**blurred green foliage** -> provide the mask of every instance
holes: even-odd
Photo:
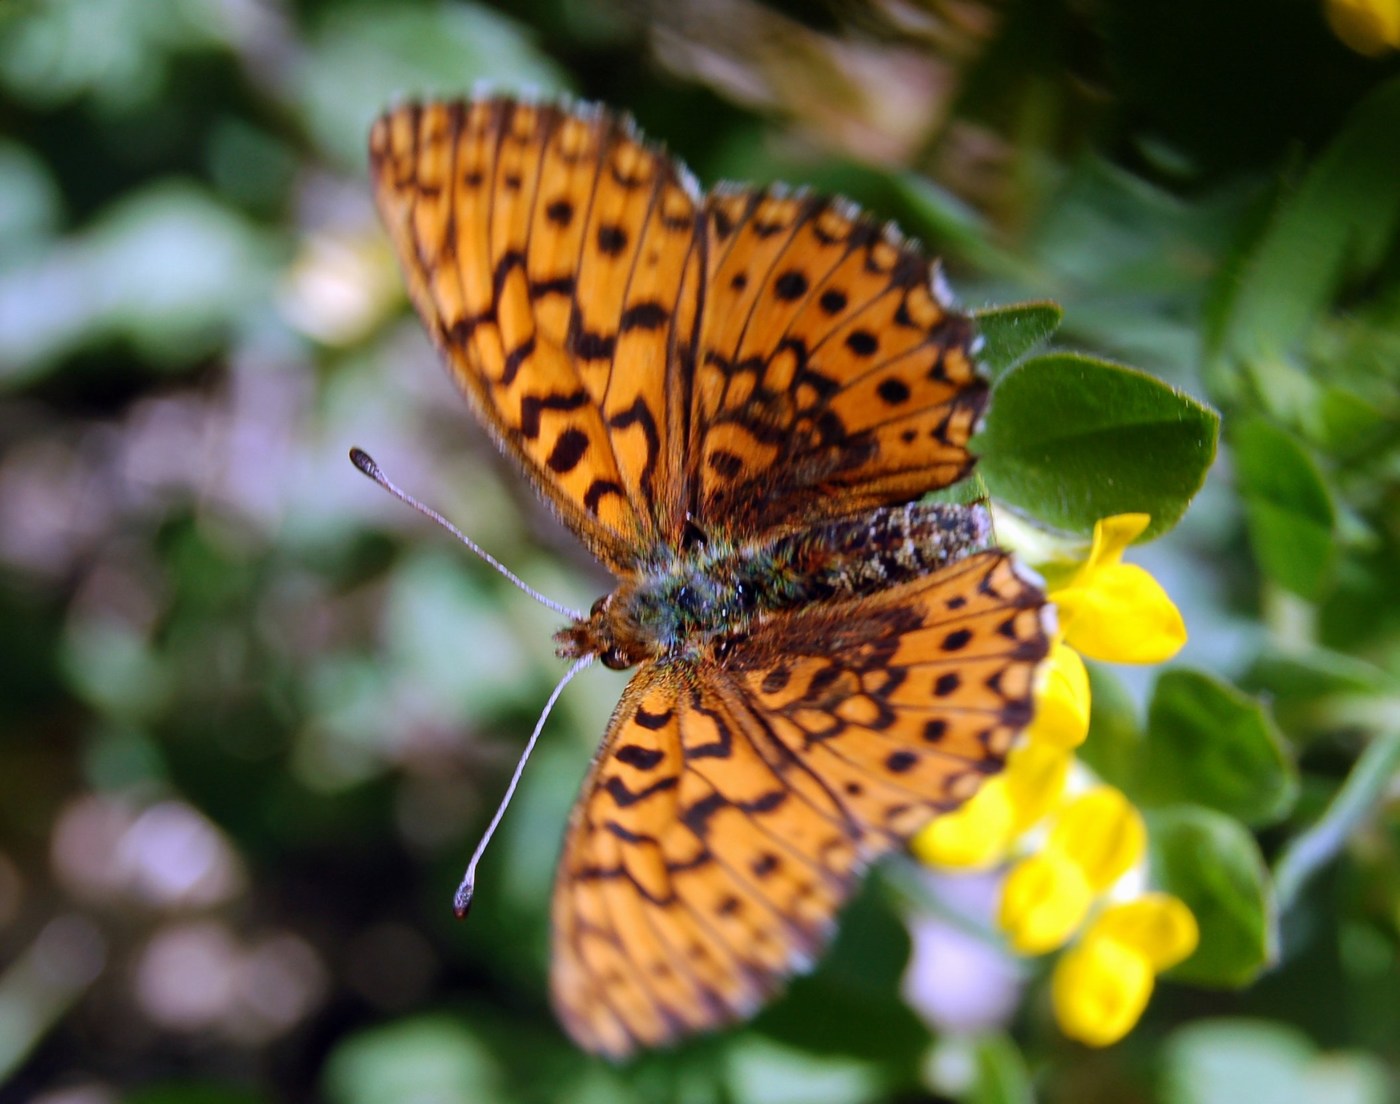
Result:
[[[1250,1098],[1368,1104],[1395,1096],[1400,1068],[1400,69],[1394,56],[1362,59],[1332,38],[1320,0],[786,4],[260,0],[1,0],[0,52],[0,1099],[62,1101],[591,1101],[1150,1100],[1194,1104]],[[941,908],[910,863],[892,863],[850,908],[830,957],[748,1027],[614,1069],[574,1051],[555,1026],[546,1003],[548,892],[564,818],[623,679],[597,670],[568,689],[486,865],[469,926],[452,924],[447,898],[557,672],[548,638],[555,621],[364,482],[344,459],[356,443],[545,593],[585,609],[606,584],[478,432],[409,313],[370,201],[363,151],[369,121],[396,96],[467,93],[476,83],[598,98],[631,112],[707,181],[782,179],[845,192],[942,253],[961,301],[983,310],[987,358],[1004,389],[984,434],[993,494],[1078,534],[1111,509],[1152,509],[1167,533],[1139,552],[1183,609],[1192,643],[1154,688],[1098,667],[1087,762],[1151,811],[1154,874],[1196,910],[1204,938],[1125,1043],[1093,1053],[1058,1036],[1033,967],[1017,1010],[988,1028],[931,1031],[900,995],[914,916]]]

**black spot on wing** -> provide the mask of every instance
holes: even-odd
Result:
[[[950,672],[942,675],[934,682],[933,693],[938,697],[946,697],[956,692],[960,685],[960,677],[955,673]]]
[[[559,436],[546,461],[550,469],[559,474],[566,474],[576,467],[585,454],[589,446],[589,438],[586,433],[571,426]]]
[[[606,224],[599,227],[597,234],[597,242],[599,250],[609,256],[617,256],[625,250],[628,242],[628,236],[626,232],[620,225]]]
[[[641,329],[650,331],[660,329],[668,320],[671,314],[661,303],[653,301],[644,301],[627,308],[622,314],[619,325],[619,331],[624,333],[636,329]]]
[[[639,706],[633,717],[633,721],[639,726],[651,731],[657,731],[667,726],[674,719],[674,710],[668,709],[655,713],[650,712]]]
[[[560,199],[550,203],[546,208],[546,218],[552,223],[562,228],[568,227],[574,215],[574,208],[572,203],[565,199]]]
[[[587,392],[581,389],[569,394],[554,394],[543,396],[526,394],[521,398],[520,415],[520,432],[526,439],[533,439],[539,436],[541,413],[546,410],[561,411],[569,411],[581,408],[591,401]]]
[[[877,351],[879,346],[878,338],[872,333],[866,330],[853,330],[847,337],[845,343],[848,349],[857,355],[863,357],[869,357]]]
[[[808,289],[808,281],[802,272],[794,269],[786,272],[779,276],[774,282],[774,293],[780,300],[791,301],[796,300],[802,297]]]
[[[643,747],[639,745],[626,745],[616,751],[614,757],[621,762],[642,771],[650,771],[660,764],[665,758],[665,753],[658,749]]]
[[[592,514],[597,515],[600,502],[607,495],[612,494],[625,499],[624,488],[613,480],[595,479],[586,492],[584,498],[585,508]]]

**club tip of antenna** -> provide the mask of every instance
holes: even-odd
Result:
[[[349,452],[349,456],[352,462],[362,473],[373,479],[377,479],[379,471],[378,465],[368,453],[357,447],[352,447]]]
[[[454,896],[453,905],[453,912],[457,920],[466,920],[472,903],[474,892],[474,885],[472,879],[464,879]]]

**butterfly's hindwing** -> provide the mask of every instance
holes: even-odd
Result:
[[[861,598],[816,605],[776,617],[732,650],[725,667],[739,680],[768,731],[830,786],[863,830],[863,854],[869,859],[905,840],[933,816],[962,805],[989,775],[1001,769],[1011,744],[1032,715],[1032,675],[1049,647],[1041,616],[1045,600],[1039,588],[1016,573],[1004,552],[979,553],[934,573]]]
[[[786,976],[808,964],[829,938],[836,909],[849,893],[860,865],[852,826],[833,797],[791,784],[792,761],[777,747],[761,747],[743,709],[735,710],[733,689],[714,682],[715,671],[683,663],[643,668],[625,694],[575,813],[557,877],[553,910],[552,992],[561,1020],[581,1045],[616,1056],[749,1016]]]

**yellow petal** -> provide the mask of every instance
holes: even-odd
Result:
[[[1108,907],[1096,917],[1086,938],[1100,935],[1110,938],[1143,954],[1156,972],[1161,972],[1182,961],[1195,951],[1199,938],[1199,930],[1195,918],[1185,903],[1175,896],[1164,893],[1148,893],[1136,899]]]
[[[1146,530],[1151,521],[1150,515],[1143,513],[1129,513],[1107,517],[1096,523],[1090,553],[1085,565],[1091,569],[1118,563],[1123,553],[1132,542]]]
[[[1146,829],[1140,814],[1119,790],[1106,786],[1100,786],[1079,796],[1061,811],[1050,833],[1049,848],[1061,852],[1080,867],[1089,885],[1100,891],[1108,887],[1143,857],[1146,845]]]
[[[1005,772],[996,779],[1004,784],[1013,818],[1013,833],[1018,835],[1045,817],[1061,798],[1074,756],[1068,750],[1046,743],[1027,742],[1017,746],[1009,755]]]
[[[912,838],[910,845],[915,856],[927,864],[958,869],[984,869],[999,863],[1005,857],[1015,831],[1013,810],[1004,775],[989,781],[959,809],[936,818]]]
[[[1110,937],[1086,938],[1060,958],[1054,970],[1051,989],[1052,1004],[1057,1021],[1066,1035],[1092,1046],[1106,1046],[1119,1040],[1135,1025],[1145,1008],[1153,988],[1154,976],[1151,964],[1143,954]]]
[[[1032,855],[1018,863],[1009,873],[1004,884],[997,922],[1013,947],[1022,954],[1033,955],[1044,953],[1062,945],[1081,924],[1093,900],[1092,891],[1081,869],[1064,855],[1051,851]]]
[[[1088,658],[1119,663],[1160,663],[1174,656],[1186,641],[1185,625],[1177,608],[1154,578],[1140,566],[1114,563],[1082,576],[1073,585],[1052,593],[1065,642]]]
[[[1124,514],[1105,518],[1096,524],[1090,553],[1065,586],[1052,589],[1050,596],[1057,609],[1061,639],[1088,657],[1112,662],[1159,663],[1175,654],[1185,642],[1186,632],[1179,612],[1157,582],[1143,568],[1119,562],[1128,545],[1147,528],[1151,518],[1145,514]]]
[[[1334,33],[1350,48],[1366,56],[1377,56],[1389,49],[1400,48],[1400,0],[1326,0],[1326,17]]]
[[[1071,648],[1062,643],[1055,643],[1037,677],[1040,682],[1032,721],[1026,732],[1028,741],[1071,750],[1083,743],[1089,729],[1090,689],[1087,672],[1080,656]]]

